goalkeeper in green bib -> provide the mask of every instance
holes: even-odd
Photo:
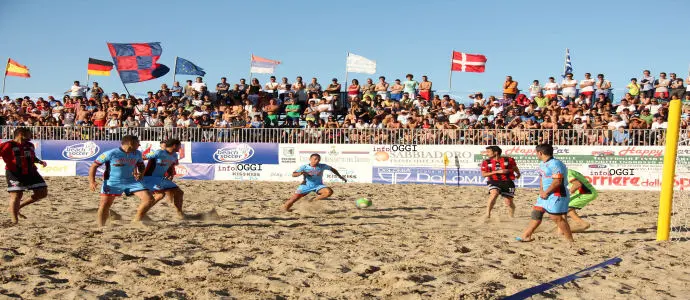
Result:
[[[597,198],[598,193],[591,183],[580,173],[572,169],[568,169],[568,177],[570,193],[569,209],[567,215],[569,217],[574,221],[573,232],[580,231],[584,231],[590,227],[589,223],[581,219],[577,213],[578,210],[583,208],[592,201]]]

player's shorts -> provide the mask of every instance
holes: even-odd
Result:
[[[515,189],[515,185],[513,181],[500,181],[498,182],[493,182],[487,183],[489,192],[493,190],[498,190],[501,196],[505,197],[506,198],[514,198]]]
[[[166,178],[155,177],[149,176],[145,176],[142,181],[144,185],[149,191],[156,192],[160,192],[172,189],[178,188],[178,186],[172,181]]]
[[[597,194],[584,194],[576,193],[571,195],[569,204],[569,208],[580,209],[581,209],[592,201],[597,198]]]
[[[317,192],[322,189],[327,188],[327,186],[323,185],[300,185],[297,189],[295,193],[298,194],[302,194],[302,195],[311,193],[312,192]]]
[[[134,182],[126,183],[116,183],[104,181],[102,185],[101,194],[108,196],[120,196],[123,194],[130,196],[135,193],[141,191],[148,190],[143,183],[138,181]]]
[[[552,215],[560,215],[567,214],[569,207],[569,197],[560,197],[551,195],[546,199],[538,198],[537,202],[535,206],[535,210],[541,208],[546,212]]]
[[[8,189],[7,187],[7,192],[18,192],[23,191],[34,190],[48,187],[41,175],[36,171],[30,172],[27,174],[20,174],[7,170],[5,171]]]

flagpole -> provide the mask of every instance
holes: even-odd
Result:
[[[248,80],[250,85],[251,85],[252,77],[252,69],[251,65],[252,59],[252,54],[250,54],[250,67],[249,76],[249,80]]]
[[[5,93],[5,84],[7,75],[7,71],[9,66],[10,60],[10,58],[9,57],[6,65],[6,69],[3,80],[2,90],[2,94],[4,97]]]
[[[347,64],[348,64],[347,58],[348,58],[350,53],[348,51],[346,54],[346,74],[344,83],[345,85],[345,91],[346,97],[343,99],[341,100],[349,102],[349,93],[348,88],[349,90],[348,75],[348,68]],[[342,103],[345,104],[347,103]]]
[[[453,58],[453,54],[454,50],[452,50],[451,55],[451,64],[449,72],[449,92],[452,91],[452,72]]]
[[[173,76],[173,86],[176,79],[176,70],[178,58],[178,56],[176,56],[175,59],[174,69]]]

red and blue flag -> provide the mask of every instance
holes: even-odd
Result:
[[[151,43],[107,43],[110,52],[121,79],[123,83],[132,83],[150,80],[161,77],[167,74],[170,70],[167,66],[157,63],[162,53],[162,48],[159,42],[153,42]]]

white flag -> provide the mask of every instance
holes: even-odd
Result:
[[[357,55],[350,53],[348,53],[346,66],[347,72],[357,73],[372,74],[376,73],[376,61],[368,59],[362,56]]]

